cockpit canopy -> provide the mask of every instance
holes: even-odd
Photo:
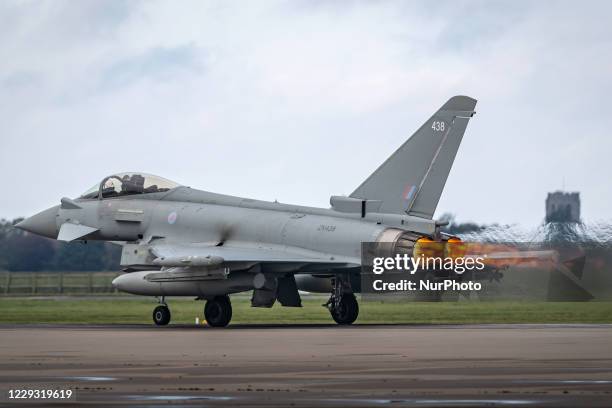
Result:
[[[180,185],[174,182],[161,177],[143,173],[120,173],[106,177],[99,183],[95,185],[80,196],[83,199],[94,199],[99,197],[103,198],[116,197],[131,195],[165,192]]]

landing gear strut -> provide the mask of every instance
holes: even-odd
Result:
[[[153,319],[156,325],[161,326],[165,326],[170,322],[171,318],[171,314],[169,309],[165,302],[164,297],[160,297],[160,305],[155,308],[153,312]]]
[[[333,287],[331,296],[327,303],[323,305],[329,309],[331,315],[335,322],[341,325],[350,325],[357,319],[359,312],[359,307],[355,296],[352,292],[348,278],[343,276],[338,276],[333,279]]]
[[[217,296],[211,299],[207,300],[204,310],[205,319],[210,326],[217,327],[224,327],[228,325],[232,316],[232,308],[229,296],[225,295],[223,296]]]

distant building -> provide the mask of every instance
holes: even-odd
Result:
[[[580,223],[580,198],[578,192],[565,192],[557,191],[548,194],[546,201],[546,223],[557,222]]]

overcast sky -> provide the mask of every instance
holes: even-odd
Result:
[[[583,220],[611,219],[612,113],[612,2],[507,1],[391,2],[256,1],[229,2],[13,1],[0,1],[0,169],[3,175],[0,196],[0,217],[25,216],[59,203],[61,196],[75,197],[110,173],[136,170],[156,174],[204,190],[268,200],[327,207],[330,195],[349,194],[449,97],[461,93],[478,99],[477,113],[469,125],[436,214],[453,211],[460,220],[536,225],[543,220],[546,193],[563,188],[581,193]]]

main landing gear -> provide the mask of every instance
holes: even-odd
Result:
[[[170,310],[167,305],[163,296],[160,299],[160,305],[155,308],[153,312],[153,319],[155,324],[159,326],[164,326],[169,323],[171,319],[171,315]]]
[[[359,312],[359,308],[357,300],[354,294],[351,290],[350,284],[347,278],[338,276],[333,279],[333,287],[331,297],[325,305],[328,309],[334,321],[340,325],[350,325],[357,319]]]
[[[217,296],[211,299],[207,300],[204,310],[204,315],[208,324],[213,327],[224,327],[228,325],[232,317],[232,308],[229,296],[224,295],[222,296]]]

